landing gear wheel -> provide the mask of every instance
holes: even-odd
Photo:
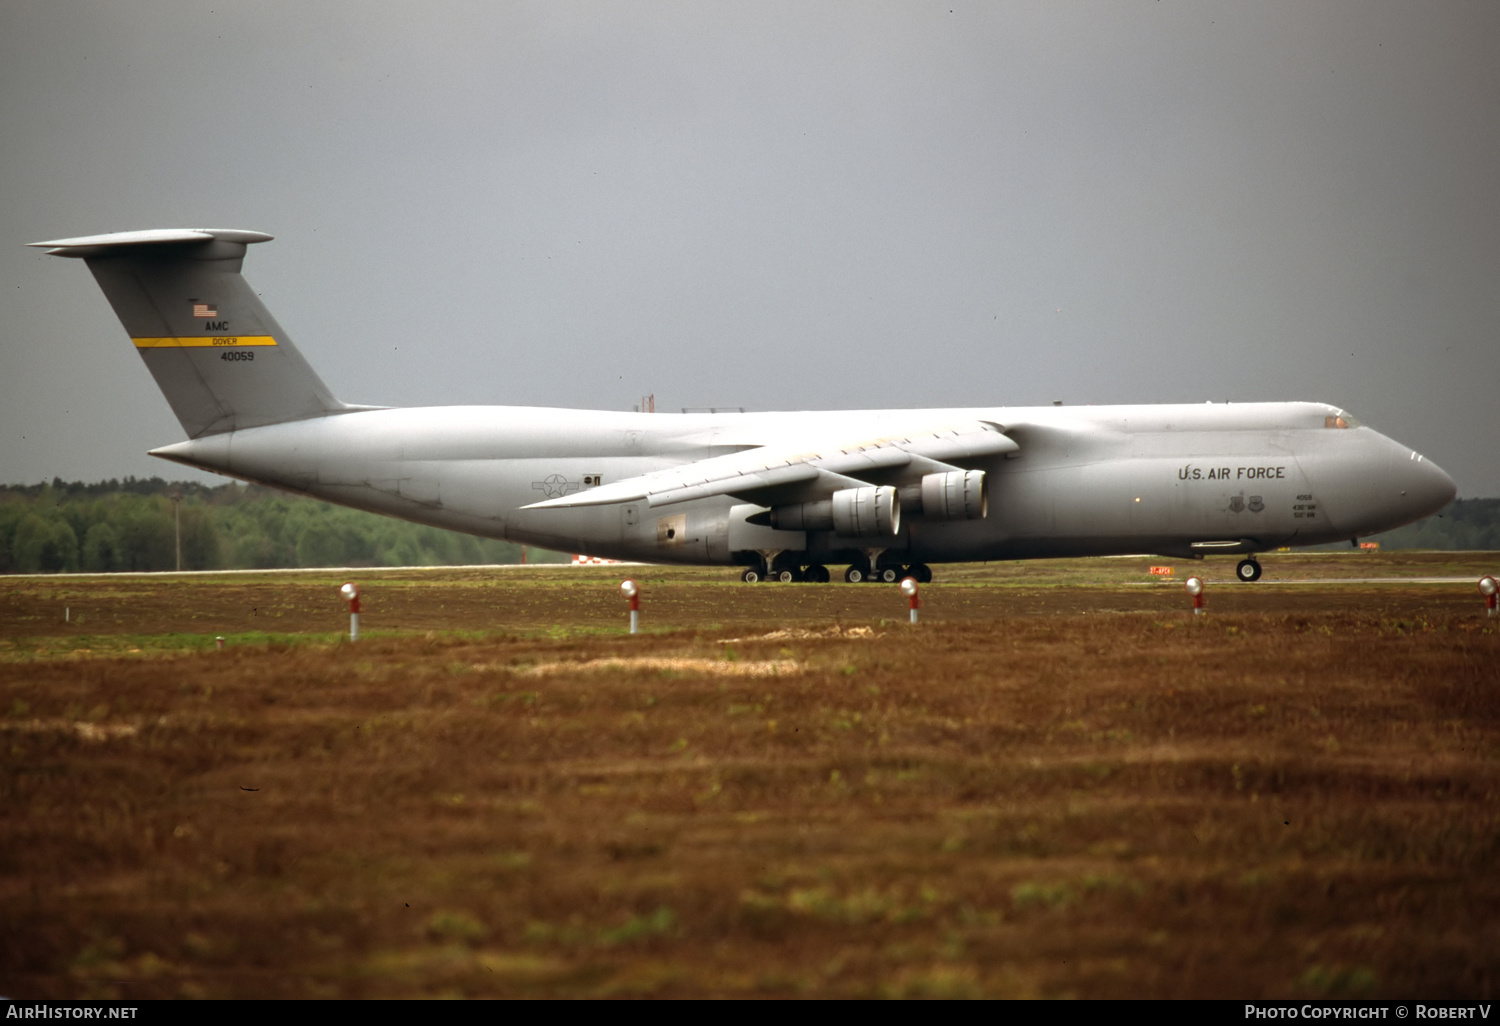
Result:
[[[793,583],[799,581],[801,578],[799,571],[793,568],[783,568],[773,574],[773,579],[781,583]]]
[[[886,567],[878,568],[873,579],[877,580],[884,583],[894,583],[901,578],[901,572],[899,567]]]
[[[1238,563],[1236,571],[1239,580],[1245,582],[1253,582],[1259,580],[1262,575],[1262,568],[1258,562],[1252,558],[1248,558]]]
[[[925,564],[917,563],[911,565],[907,570],[906,575],[912,577],[920,584],[930,583],[933,579],[932,570]]]
[[[805,568],[803,572],[803,580],[813,583],[828,583],[831,578],[830,573],[826,566],[814,564]]]
[[[869,567],[861,565],[851,565],[846,571],[844,577],[845,581],[849,583],[859,583],[867,581],[870,578]]]
[[[746,583],[759,583],[765,579],[763,571],[757,567],[752,567],[744,570],[741,576],[742,581]]]

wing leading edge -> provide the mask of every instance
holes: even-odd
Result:
[[[945,461],[1002,455],[1020,450],[1018,444],[1004,433],[1002,426],[983,420],[945,428],[855,440],[845,439],[807,446],[765,446],[603,485],[584,492],[530,504],[525,509],[554,509],[644,501],[652,508],[724,494],[762,505],[829,498],[836,491],[865,486],[871,478],[915,481],[923,476],[961,470]]]

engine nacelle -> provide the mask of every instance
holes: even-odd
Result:
[[[944,520],[980,519],[987,516],[987,489],[984,471],[970,470],[924,475],[919,486],[920,512],[925,519]]]
[[[901,510],[897,488],[889,486],[837,490],[832,497],[833,526],[836,533],[848,537],[889,537],[900,532]]]
[[[779,530],[815,531],[833,529],[832,500],[822,500],[811,502],[775,507],[766,514],[764,522]],[[760,518],[752,518],[752,522],[756,522]]]
[[[773,508],[766,519],[776,529],[809,531],[830,530],[844,537],[890,537],[900,532],[901,505],[897,489],[888,485],[836,490],[830,499]]]

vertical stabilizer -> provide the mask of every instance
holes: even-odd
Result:
[[[257,232],[210,229],[169,229],[121,233],[37,243],[54,255],[83,258],[190,438],[268,424],[310,418],[349,409],[334,398],[239,273],[247,245],[272,238]]]

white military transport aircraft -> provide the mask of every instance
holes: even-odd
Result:
[[[520,407],[389,408],[347,405],[334,397],[239,274],[247,246],[272,236],[237,230],[166,229],[101,235],[33,244],[87,263],[189,437],[151,454],[204,470],[430,525],[567,551],[628,560],[742,566],[744,580],[829,581],[828,564],[846,565],[845,581],[931,579],[930,563],[1141,553],[1183,558],[1236,553],[1242,581],[1261,577],[1254,553],[1281,546],[1341,541],[1393,528],[1437,511],[1455,496],[1455,484],[1436,464],[1331,406],[1314,402],[667,415]]]

